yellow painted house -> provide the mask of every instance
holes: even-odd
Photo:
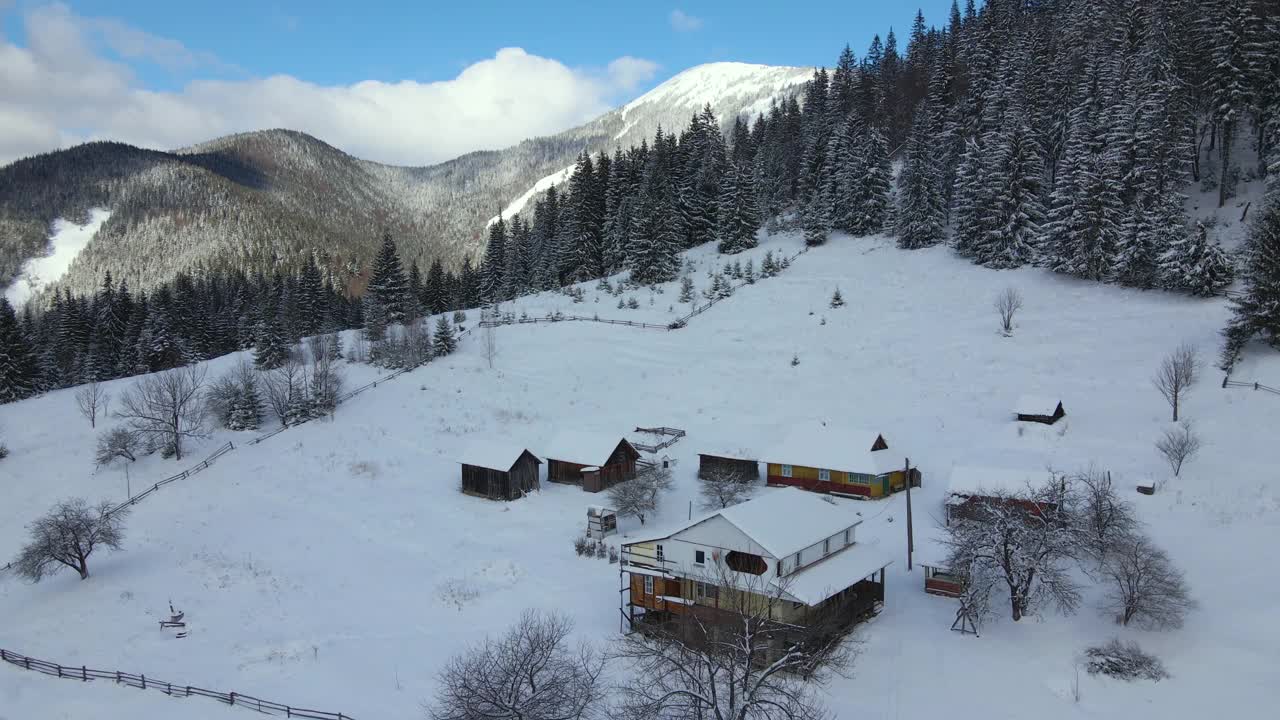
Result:
[[[880,498],[906,488],[906,457],[891,450],[881,433],[821,423],[797,426],[777,445],[765,455],[768,483],[772,485],[792,486],[816,492],[843,494],[871,498]],[[912,469],[913,485],[920,485],[919,471]]]

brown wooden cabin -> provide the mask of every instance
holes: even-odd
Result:
[[[547,478],[550,482],[581,484],[586,492],[599,492],[622,482],[634,479],[640,454],[627,439],[590,433],[561,433],[552,440],[545,454],[547,461]],[[598,469],[584,473],[589,467]]]
[[[1021,422],[1034,422],[1051,425],[1065,416],[1065,411],[1061,401],[1048,398],[1032,396],[1022,396],[1018,401],[1015,411],[1016,419]]]
[[[461,462],[462,493],[498,500],[514,500],[539,487],[539,459],[526,449],[492,449],[472,448]]]
[[[747,459],[740,456],[733,456],[721,454],[699,453],[699,468],[698,477],[705,478],[709,473],[722,472],[727,472],[736,474],[745,480],[753,482],[758,480],[760,476],[759,463],[757,459]]]

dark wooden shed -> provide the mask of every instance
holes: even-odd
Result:
[[[496,500],[514,500],[539,487],[539,467],[541,460],[524,448],[474,446],[466,452],[461,460],[461,488],[464,493]]]
[[[619,436],[582,432],[562,432],[552,439],[544,453],[547,460],[547,479],[553,482],[582,484],[585,491],[598,492],[614,485],[634,478],[640,454],[628,440]],[[585,477],[583,471],[590,467],[599,468]]]
[[[1049,397],[1025,395],[1019,398],[1015,410],[1017,421],[1034,422],[1052,425],[1066,415],[1061,401]]]
[[[709,473],[718,472],[729,472],[737,474],[745,480],[756,482],[760,476],[759,464],[758,460],[744,457],[745,453],[735,453],[717,452],[715,453],[699,453],[699,466],[698,477],[705,478]]]

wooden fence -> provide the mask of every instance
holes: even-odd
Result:
[[[1230,380],[1228,376],[1224,378],[1222,388],[1238,387],[1251,388],[1256,391],[1263,391],[1275,394],[1280,395],[1280,389],[1272,387],[1255,382],[1243,382]]]
[[[652,453],[656,453],[674,444],[687,434],[685,431],[680,429],[664,427],[649,428],[637,427],[634,432],[639,432],[662,435],[667,437],[667,439],[652,445],[637,443],[632,444],[636,449]]]
[[[227,453],[235,449],[232,442],[228,442],[216,450],[201,463],[178,474],[162,480],[139,494],[130,496],[126,501],[109,509],[106,514],[109,515],[134,504],[156,492],[163,486],[179,480],[185,479],[206,469],[216,460]]]
[[[335,404],[340,404],[370,389],[377,387],[379,383],[384,383],[392,379],[396,378],[421,366],[420,364],[399,369],[384,377],[375,380],[342,394],[335,400]],[[297,421],[291,425],[284,425],[249,441],[249,444],[254,445],[258,444],[281,433],[290,428],[308,422],[309,419]]]
[[[595,316],[584,316],[553,314],[543,317],[523,317],[519,319],[484,318],[478,323],[478,327],[498,327],[510,325],[567,322],[582,321],[658,330],[676,330],[684,328],[691,319],[705,312],[719,302],[732,295],[727,295],[710,299],[702,305],[696,305],[689,313],[666,324],[660,324],[602,318]],[[806,246],[785,260],[788,262],[793,261],[810,249]],[[748,284],[744,281],[730,286],[734,291]]]
[[[220,692],[192,686],[175,684],[154,678],[117,671],[108,671],[79,667],[68,667],[0,649],[0,660],[21,668],[60,678],[87,681],[97,679],[107,680],[144,690],[156,690],[172,697],[187,697],[196,696],[214,699],[229,705],[292,718],[303,718],[313,720],[354,720],[350,715],[295,707],[235,692]]]

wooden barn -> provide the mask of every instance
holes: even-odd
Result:
[[[1065,412],[1061,401],[1048,396],[1023,395],[1019,397],[1015,408],[1016,420],[1024,422],[1034,422],[1052,425],[1065,416]]]
[[[891,451],[881,433],[826,424],[805,424],[793,428],[789,434],[766,455],[768,484],[799,487],[806,490],[868,498],[885,497],[906,487],[906,459],[902,454]],[[912,486],[920,486],[921,476],[916,468],[911,469]]]
[[[948,483],[945,518],[948,525],[959,519],[982,519],[983,509],[994,503],[1012,503],[1024,506],[1029,512],[1037,512],[1036,506],[1028,501],[1019,501],[1009,496],[1027,496],[1033,487],[1042,486],[1054,476],[1047,470],[1021,470],[971,465],[957,465],[952,468]]]
[[[699,466],[698,477],[703,478],[712,473],[723,472],[735,474],[745,480],[754,482],[760,478],[759,460],[745,451],[716,450],[712,452],[699,453]]]
[[[514,500],[539,487],[539,467],[542,461],[521,445],[477,443],[469,446],[460,459],[463,492],[469,494],[496,500]]]
[[[601,433],[576,431],[558,433],[544,449],[544,456],[547,460],[547,479],[553,482],[581,484],[584,490],[590,492],[600,492],[618,483],[633,479],[636,473],[636,464],[641,456],[628,440],[620,436]]]

